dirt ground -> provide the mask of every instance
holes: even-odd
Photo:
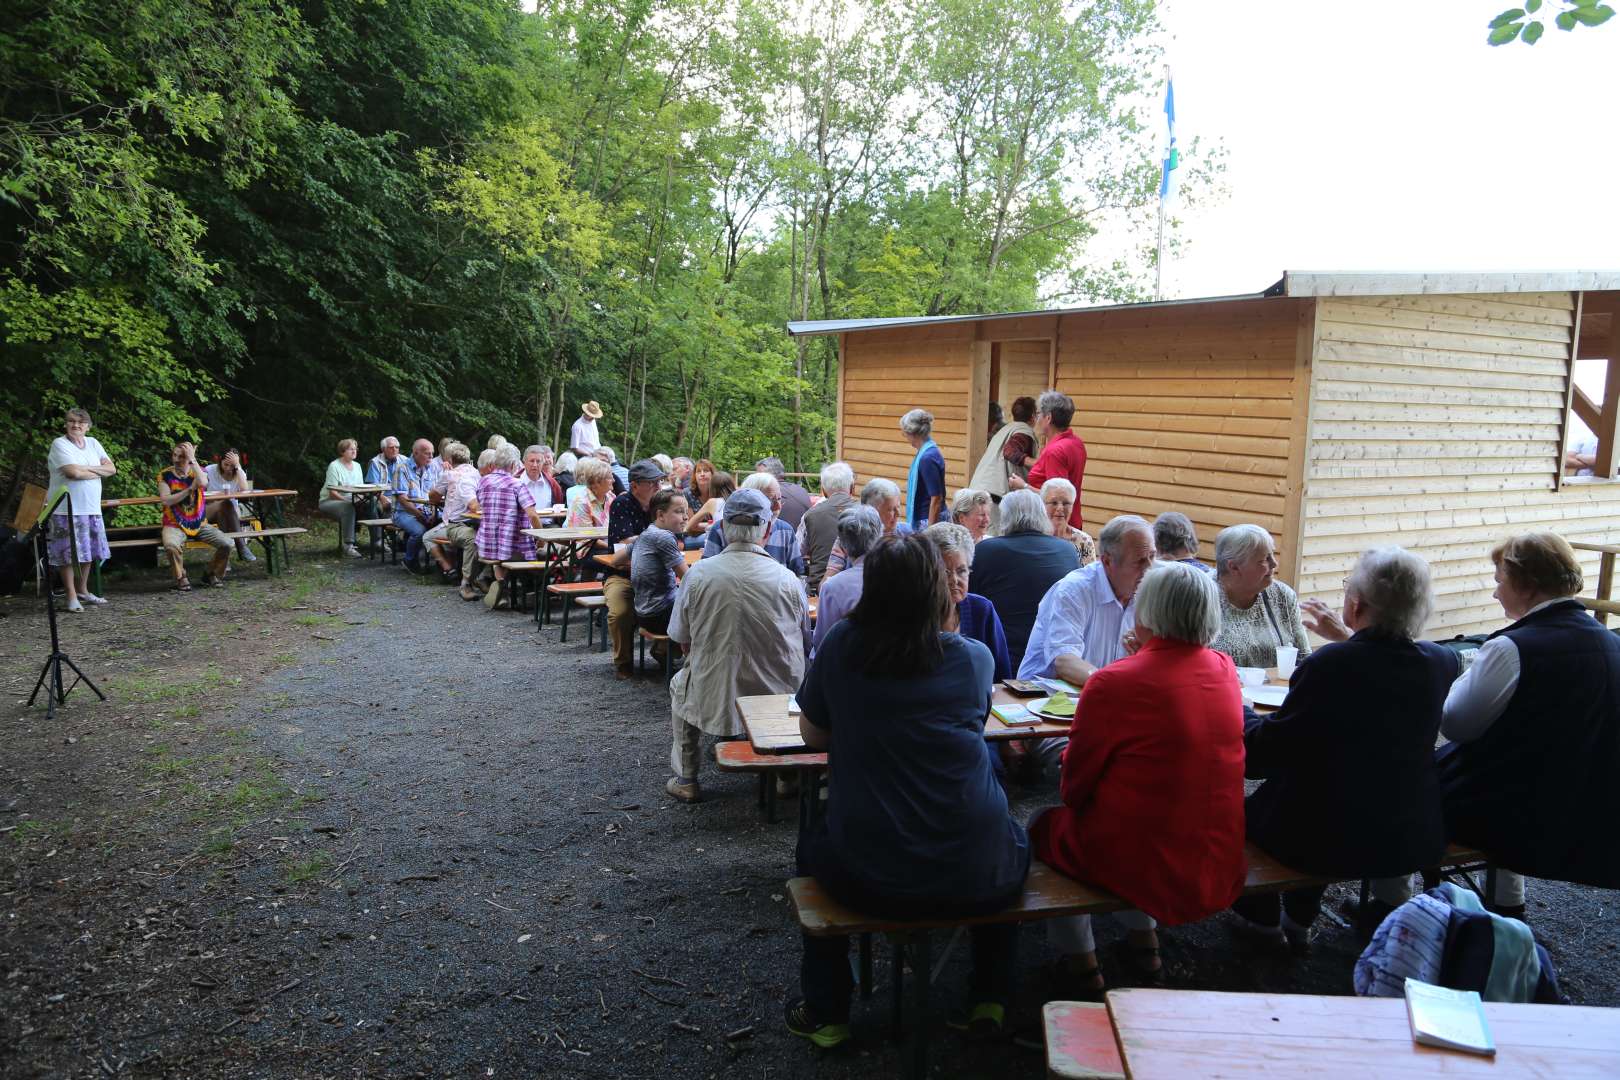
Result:
[[[330,533],[315,533],[296,548],[292,573],[273,579],[239,562],[227,586],[174,595],[155,568],[113,574],[107,606],[63,619],[64,648],[109,695],[105,703],[80,686],[54,721],[24,703],[49,647],[41,601],[31,595],[0,599],[0,1008],[0,1073],[7,1077],[103,1076],[856,1077],[899,1074],[887,1023],[888,953],[878,948],[878,996],[856,1006],[857,1047],[824,1057],[784,1032],[780,1009],[797,991],[798,940],[783,887],[793,868],[792,806],[776,825],[761,820],[751,778],[706,774],[706,803],[679,806],[663,793],[669,742],[667,696],[656,674],[619,684],[576,622],[567,644],[521,615],[494,613],[394,567],[334,558]],[[1233,939],[1227,915],[1165,932],[1169,986],[1347,994],[1358,944],[1342,919],[1328,914],[1309,957],[1262,955]],[[1620,939],[1611,892],[1531,882],[1531,918],[1575,1003],[1620,1006]],[[1039,1049],[968,1044],[941,1027],[932,1041],[936,1076],[1036,1078],[1045,1074]],[[1036,1036],[1051,954],[1038,930],[1023,932],[1015,1023]],[[1055,782],[1018,793],[1021,815],[1055,800]],[[966,977],[960,949],[938,985],[947,1000]],[[1122,933],[1100,919],[1104,947]]]

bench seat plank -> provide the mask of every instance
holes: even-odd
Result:
[[[1017,902],[998,912],[969,918],[951,917],[902,921],[869,916],[855,912],[829,897],[814,878],[800,877],[788,881],[788,890],[804,931],[812,936],[831,936],[861,933],[934,929],[985,924],[1024,922],[1063,916],[1104,913],[1128,909],[1131,905],[1116,895],[1067,877],[1036,859],[1031,864],[1024,891]],[[1334,881],[1285,867],[1252,845],[1246,845],[1249,867],[1244,893],[1266,893]],[[1444,868],[1484,863],[1482,853],[1452,845],[1441,862]]]
[[[803,768],[825,768],[827,764],[827,753],[763,754],[755,750],[746,739],[717,742],[715,748],[716,763],[720,771],[793,771]]]
[[[1049,1001],[1042,1008],[1048,1075],[1053,1080],[1125,1080],[1126,1074],[1111,1016],[1106,1005],[1100,1002]]]

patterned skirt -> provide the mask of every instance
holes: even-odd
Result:
[[[111,557],[102,515],[55,514],[51,517],[47,540],[47,551],[50,564],[59,567],[72,564],[77,556],[77,562],[100,562]]]

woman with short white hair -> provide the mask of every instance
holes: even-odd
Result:
[[[1062,805],[1043,812],[1031,822],[1030,835],[1036,857],[1066,875],[1100,887],[1123,898],[1133,909],[1115,915],[1128,929],[1125,953],[1136,974],[1154,981],[1162,977],[1156,926],[1200,920],[1234,903],[1245,882],[1243,787],[1243,708],[1232,660],[1208,647],[1220,628],[1218,587],[1205,573],[1183,563],[1160,563],[1146,572],[1134,596],[1136,651],[1096,671],[1083,683],[1063,761],[1060,788]],[[1064,955],[1063,970],[1081,993],[1097,994],[1103,987],[1089,916],[1049,920],[1049,936]]]
[[[1278,647],[1297,647],[1300,660],[1310,654],[1310,646],[1301,617],[1299,602],[1292,588],[1274,577],[1278,564],[1272,536],[1265,529],[1253,524],[1237,524],[1219,532],[1215,546],[1216,580],[1220,588],[1222,628],[1213,648],[1230,656],[1239,667],[1268,668],[1276,666]]]
[[[938,549],[945,569],[953,610],[943,629],[948,632],[956,632],[985,644],[994,659],[994,679],[999,682],[1014,675],[1003,627],[992,603],[984,597],[968,590],[976,543],[967,527],[951,522],[939,522],[924,532]]]
[[[571,528],[587,528],[606,527],[611,503],[614,497],[612,492],[613,475],[609,466],[598,458],[589,457],[578,460],[573,473],[580,484],[571,492],[568,508],[567,526]]]
[[[1282,863],[1323,880],[1374,879],[1374,896],[1386,912],[1405,899],[1405,880],[1414,871],[1438,864],[1448,842],[1434,752],[1446,700],[1460,665],[1449,648],[1417,639],[1435,604],[1430,571],[1423,558],[1396,546],[1365,551],[1346,578],[1341,613],[1335,616],[1321,601],[1308,601],[1316,631],[1330,641],[1297,667],[1283,706],[1246,732],[1246,776],[1266,782],[1245,801],[1248,838]],[[1246,896],[1234,904],[1243,931],[1278,944],[1305,945],[1326,887],[1312,886],[1276,894]]]
[[[1074,544],[1080,567],[1088,565],[1095,560],[1097,553],[1096,541],[1086,532],[1071,525],[1070,519],[1078,494],[1075,487],[1069,480],[1059,477],[1055,477],[1043,482],[1039,493],[1051,526],[1051,534],[1059,539]]]
[[[984,540],[990,531],[992,498],[988,492],[970,488],[958,489],[953,498],[951,509],[953,522],[966,528],[975,543]]]
[[[945,462],[941,452],[930,436],[935,417],[924,409],[913,409],[901,416],[900,425],[903,435],[916,452],[909,469],[906,490],[906,520],[913,530],[921,530],[944,518],[945,510]]]

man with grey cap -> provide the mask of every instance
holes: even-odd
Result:
[[[794,573],[769,556],[762,544],[774,518],[767,498],[758,489],[742,488],[732,493],[724,504],[722,524],[728,543],[721,553],[700,561],[686,573],[670,618],[669,637],[684,649],[687,661],[671,682],[672,772],[665,791],[683,802],[698,802],[701,736],[735,737],[745,731],[735,705],[738,696],[793,694],[804,676],[809,638],[808,599],[803,584]]]
[[[604,581],[603,591],[607,604],[608,635],[612,644],[616,677],[627,680],[633,673],[633,654],[635,629],[634,590],[630,577],[631,556],[635,541],[652,522],[649,505],[666,474],[655,461],[644,459],[634,463],[628,471],[628,493],[613,500],[609,512],[607,541],[610,549],[613,565]]]

